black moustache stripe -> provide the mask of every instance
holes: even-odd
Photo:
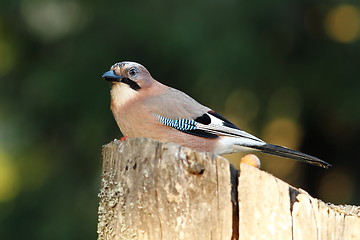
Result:
[[[122,82],[129,85],[130,87],[136,91],[137,91],[142,88],[134,81],[128,78],[124,78],[120,80],[122,81],[120,82]]]

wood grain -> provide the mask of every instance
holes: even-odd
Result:
[[[262,239],[327,240],[360,239],[360,208],[355,206],[337,206],[325,203],[312,197],[302,189],[297,189],[261,170],[245,164],[240,164],[240,171],[234,169],[226,159],[207,153],[201,153],[170,143],[163,143],[148,139],[129,139],[125,141],[115,141],[104,146],[102,153],[103,163],[101,188],[99,195],[100,201],[98,213],[98,240],[136,239],[161,240],[213,239],[217,240],[230,239]]]

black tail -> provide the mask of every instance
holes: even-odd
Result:
[[[276,145],[268,144],[264,144],[266,145],[256,146],[251,146],[251,148],[257,149],[264,153],[265,153],[282,157],[294,159],[325,168],[327,168],[331,166],[332,165],[318,158],[302,153],[298,151],[294,150],[284,147]]]

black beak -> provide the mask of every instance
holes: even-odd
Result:
[[[114,71],[112,70],[106,72],[102,75],[102,79],[103,78],[108,81],[115,82],[119,82],[124,78],[126,77],[116,75]]]

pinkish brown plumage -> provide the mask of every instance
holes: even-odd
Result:
[[[111,110],[118,125],[124,136],[131,137],[144,137],[156,139],[160,141],[167,141],[172,142],[201,151],[211,152],[214,148],[216,143],[215,139],[200,138],[196,136],[187,134],[170,127],[162,125],[152,113],[169,112],[166,108],[175,108],[175,112],[182,113],[188,117],[191,117],[186,106],[182,107],[176,103],[176,95],[183,95],[182,92],[170,88],[156,81],[148,81],[148,78],[152,78],[145,68],[141,67],[140,70],[147,84],[142,86],[141,94],[136,93],[132,95],[133,90],[124,84],[112,83],[111,96]],[[124,70],[120,70],[119,66],[110,68],[118,74],[125,74]],[[163,106],[158,106],[157,101],[168,102]],[[176,116],[169,114],[162,114],[169,118],[176,118]],[[203,107],[205,111],[210,109]],[[189,99],[192,103],[195,100]]]
[[[155,80],[144,66],[133,62],[120,62],[113,65],[109,71],[103,74],[103,78],[111,82],[111,109],[115,119],[123,135],[129,137],[146,137],[164,141],[173,142],[200,151],[212,152],[216,154],[223,154],[241,151],[259,151],[278,156],[291,158],[327,168],[329,164],[315,157],[300,152],[276,145],[269,144],[242,130],[237,127],[229,121],[209,108],[202,105],[184,93],[180,91],[165,85]]]

